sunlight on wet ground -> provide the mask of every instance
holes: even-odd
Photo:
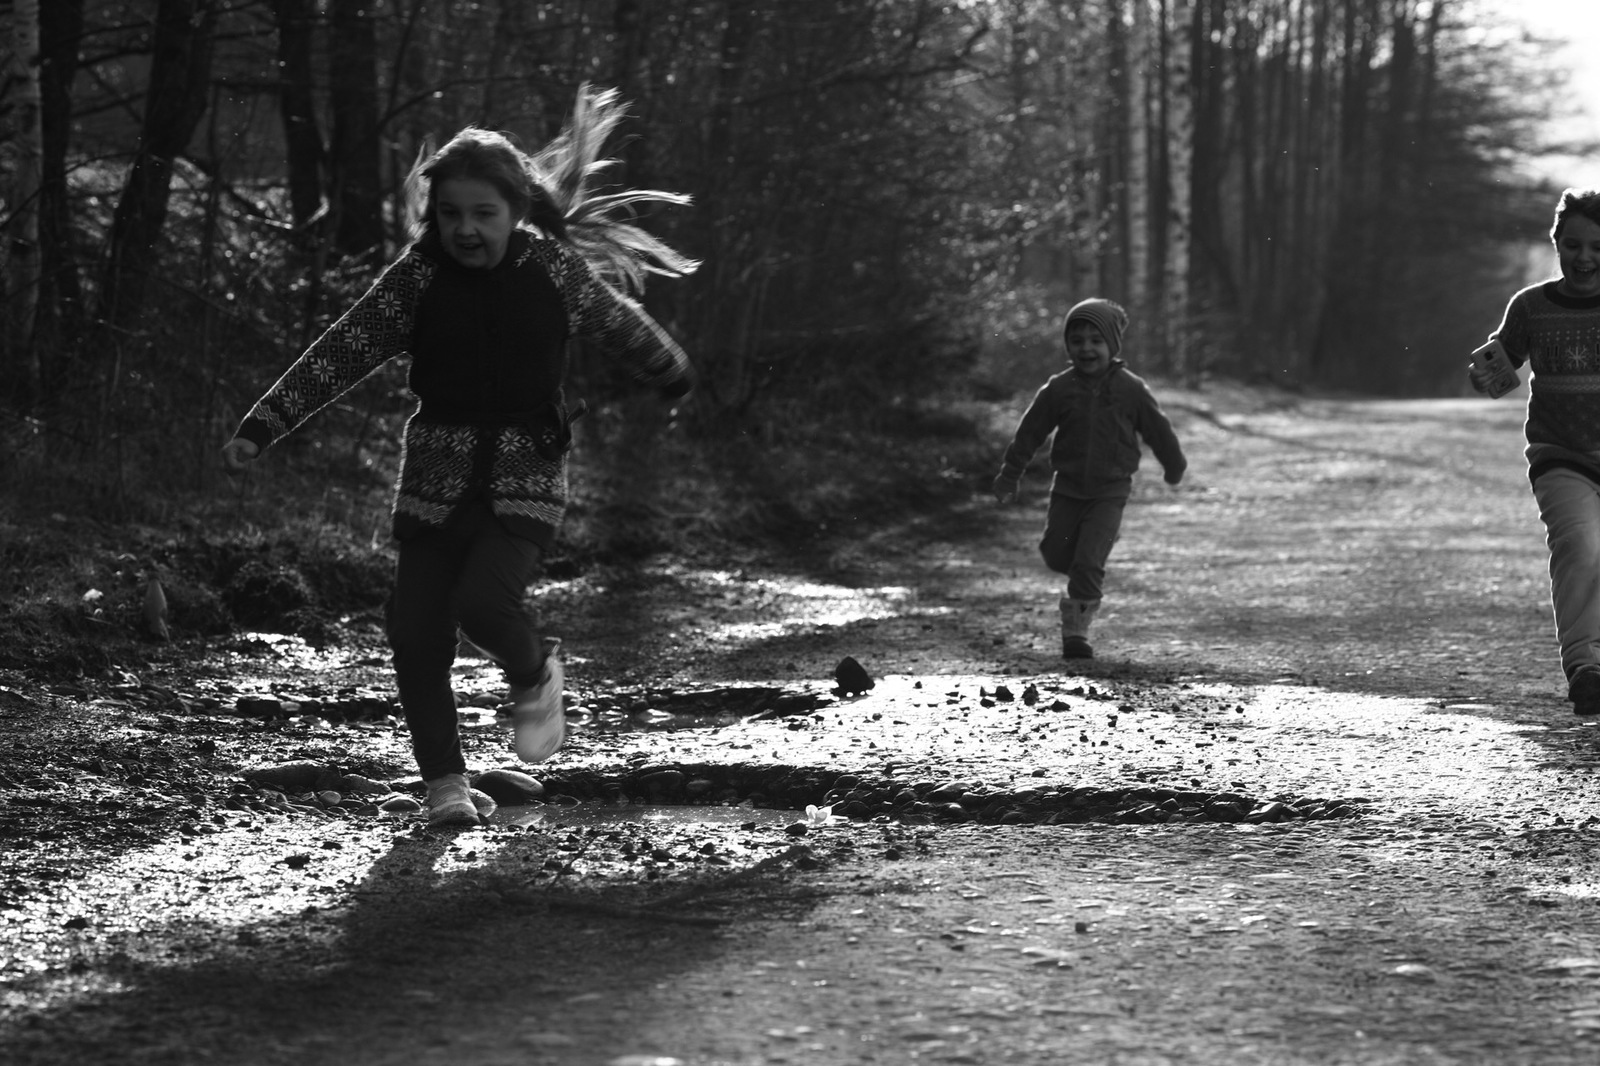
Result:
[[[247,672],[263,652],[273,654],[279,665],[316,673],[347,668],[356,659],[367,665],[387,665],[387,658],[372,663],[373,654],[369,649],[334,646],[318,649],[298,635],[251,631],[240,633],[234,649],[221,655],[223,663],[237,665],[242,672]]]
[[[675,567],[662,571],[660,575],[685,588],[694,598],[714,597],[720,601],[718,615],[732,620],[706,628],[703,636],[716,643],[754,643],[797,631],[897,617],[951,614],[950,607],[920,607],[916,589],[907,586],[891,585],[861,588],[776,576],[755,577],[738,571],[698,570]],[[588,597],[605,593],[605,589],[586,578],[543,584],[531,592],[534,601]]]
[[[803,812],[741,806],[698,806],[647,804],[616,804],[587,801],[572,805],[544,804],[499,808],[490,819],[491,824],[525,828],[592,827],[625,823],[665,827],[678,826],[717,825],[751,827],[784,826],[804,818]]]

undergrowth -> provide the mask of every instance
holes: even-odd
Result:
[[[156,582],[172,641],[220,638],[244,626],[297,633],[314,642],[337,641],[343,626],[380,624],[394,558],[388,531],[391,488],[398,461],[398,420],[357,448],[317,436],[312,427],[271,451],[236,482],[215,473],[205,491],[126,494],[114,500],[81,492],[86,472],[67,467],[7,485],[0,497],[0,668],[52,675],[98,674],[137,659],[162,643],[149,602]],[[840,412],[823,419],[777,409],[758,423],[687,428],[653,398],[630,398],[597,409],[577,425],[568,517],[544,568],[548,577],[572,577],[599,567],[626,567],[665,557],[707,565],[764,560],[798,570],[822,566],[836,549],[858,537],[947,508],[985,482],[999,446],[981,419],[954,412],[950,405],[886,404],[867,417]]]

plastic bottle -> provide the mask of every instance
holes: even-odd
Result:
[[[1472,352],[1474,364],[1487,372],[1484,391],[1491,398],[1498,398],[1515,389],[1520,383],[1516,370],[1498,340],[1492,340]]]

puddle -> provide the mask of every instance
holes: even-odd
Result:
[[[500,807],[490,819],[491,824],[520,828],[543,827],[596,827],[611,824],[639,824],[668,827],[717,825],[733,825],[751,828],[785,826],[806,817],[799,811],[744,807],[642,804],[616,804],[600,802],[581,802],[573,805],[558,804]]]

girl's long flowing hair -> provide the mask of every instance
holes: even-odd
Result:
[[[415,240],[434,232],[434,194],[438,183],[457,178],[484,180],[497,187],[520,219],[577,250],[600,279],[620,291],[642,292],[647,275],[685,276],[700,266],[634,222],[640,207],[652,204],[688,205],[690,196],[658,190],[596,191],[602,177],[620,162],[602,154],[606,143],[628,111],[616,90],[597,90],[586,84],[580,86],[572,115],[556,137],[533,155],[522,152],[505,135],[468,126],[435,153],[425,145],[405,182],[403,197],[409,228]]]

